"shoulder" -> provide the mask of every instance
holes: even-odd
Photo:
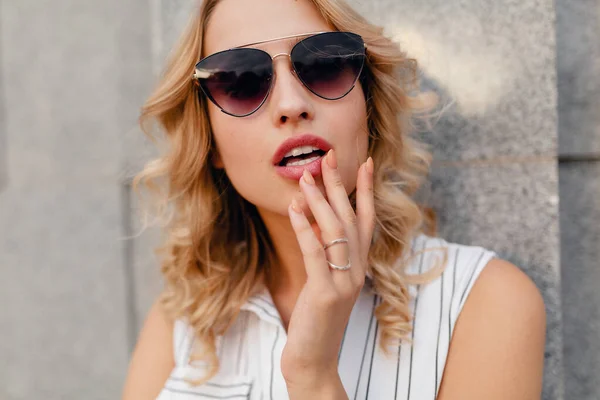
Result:
[[[509,262],[494,257],[486,263],[472,289],[458,318],[450,346],[446,367],[440,390],[440,400],[457,398],[468,399],[485,398],[490,400],[509,398],[519,400],[539,398],[541,394],[546,322],[545,306],[541,293],[531,279],[520,269]]]
[[[433,284],[445,283],[450,289],[444,291],[444,296],[449,298],[452,302],[453,313],[456,317],[462,308],[466,299],[480,275],[490,261],[498,257],[495,252],[480,246],[460,244],[449,242],[442,238],[423,235],[418,235],[411,243],[412,256],[407,272],[412,275],[418,275],[425,274],[424,278],[425,282]]]
[[[542,296],[539,290],[532,280],[521,269],[509,262],[498,258],[494,258],[488,262],[487,266],[482,272],[477,284],[473,289],[472,296],[477,300],[487,303],[499,304],[503,306],[497,311],[506,311],[507,307],[510,311],[523,312],[529,312],[533,311],[544,312],[544,304]],[[472,308],[477,306],[477,302],[473,302]]]
[[[132,355],[123,392],[123,400],[130,400],[154,398],[158,395],[175,365],[173,347],[173,336],[174,322],[168,319],[158,299],[150,309],[138,337],[137,343]]]
[[[520,330],[531,328],[541,328],[545,326],[545,306],[542,294],[530,277],[519,268],[511,263],[498,258],[490,260],[482,271],[472,290],[469,298],[466,302],[461,316],[457,324],[461,323],[465,325],[472,321],[476,322],[480,319],[484,319],[489,324],[498,324],[502,322],[505,329]]]
[[[545,326],[545,304],[541,293],[530,277],[524,273],[521,269],[509,262],[498,258],[490,260],[482,271],[472,290],[469,298],[465,304],[462,314],[457,323],[457,329],[461,319],[465,321],[464,324],[483,318],[489,323],[504,323],[506,328],[511,328],[518,330],[534,327],[539,328]]]

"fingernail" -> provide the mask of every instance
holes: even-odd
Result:
[[[372,157],[369,157],[367,161],[367,165],[366,167],[369,174],[373,174],[374,170],[374,166]]]
[[[327,162],[329,166],[333,169],[336,169],[337,167],[337,162],[334,151],[332,148],[328,153],[327,156]]]
[[[303,179],[304,179],[306,183],[313,185],[315,184],[314,178],[313,177],[307,169],[305,169],[303,175]]]

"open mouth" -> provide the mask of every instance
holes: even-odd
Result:
[[[308,164],[320,158],[325,155],[325,151],[321,150],[314,150],[312,152],[295,156],[284,157],[277,166],[285,167],[296,166],[300,166]]]
[[[272,160],[276,173],[287,179],[298,180],[303,174],[306,169],[313,177],[317,177],[321,175],[321,165],[323,157],[333,146],[326,140],[321,137],[311,134],[293,135],[282,143],[275,152]]]

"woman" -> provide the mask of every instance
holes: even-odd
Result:
[[[484,248],[454,244],[422,234],[424,215],[411,198],[428,169],[428,154],[408,136],[412,112],[419,109],[418,98],[408,96],[414,86],[415,66],[388,37],[339,0],[205,0],[174,52],[160,84],[143,109],[142,122],[157,120],[168,137],[170,151],[147,167],[135,181],[153,187],[169,226],[161,264],[167,287],[149,313],[132,358],[123,399],[249,398],[254,399],[492,399],[524,400],[540,398],[545,334],[544,303],[533,282],[517,268]]]

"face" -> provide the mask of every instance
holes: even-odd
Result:
[[[243,117],[236,117],[223,113],[213,102],[208,102],[209,116],[217,151],[213,156],[213,163],[215,167],[224,169],[233,185],[239,194],[257,207],[262,216],[287,216],[287,208],[294,196],[303,204],[297,179],[280,175],[277,165],[273,164],[273,156],[283,142],[295,136],[310,134],[323,139],[335,150],[340,174],[347,194],[355,190],[359,165],[367,159],[368,139],[366,104],[360,82],[343,98],[336,100],[327,100],[317,96],[305,87],[293,71],[289,57],[282,56],[274,59],[274,85],[264,104],[253,114]],[[205,33],[203,55],[207,56],[216,52],[245,44],[297,34],[335,30],[324,21],[310,0],[222,0],[215,9]],[[289,54],[298,37],[250,46],[264,50],[272,56],[281,53]],[[315,178],[321,190],[325,194],[321,178],[318,174]],[[304,210],[310,218],[310,210],[304,205]]]

